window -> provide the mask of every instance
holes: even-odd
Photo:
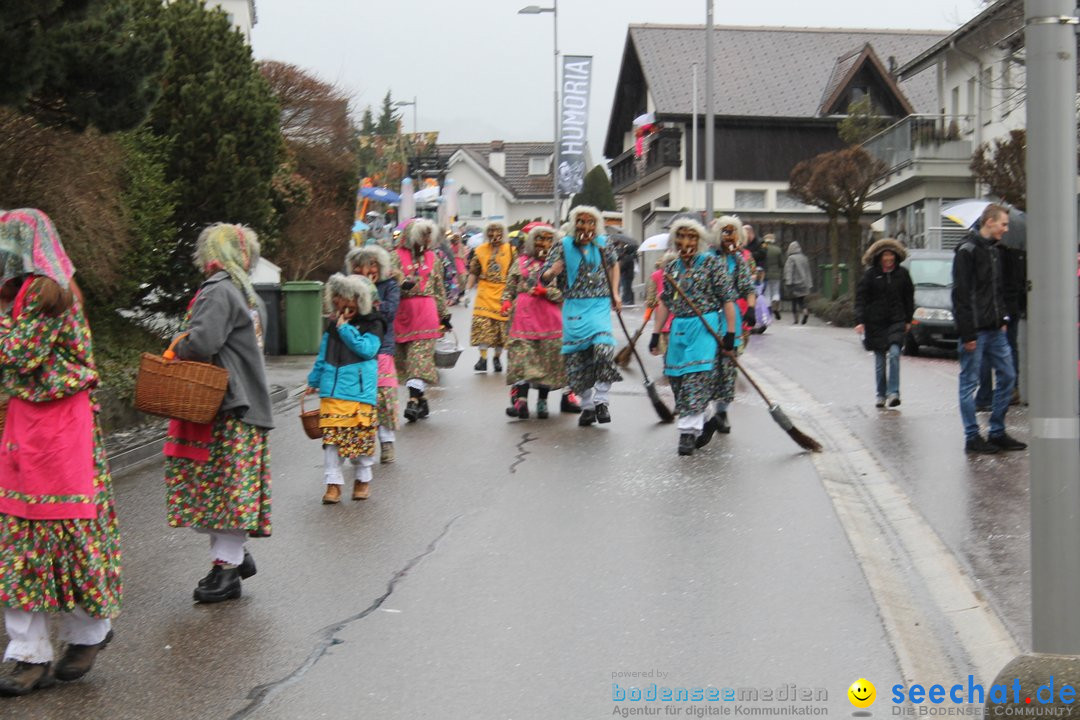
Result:
[[[971,117],[972,127],[977,119],[978,112],[976,91],[977,85],[977,78],[968,78],[967,87],[967,100],[966,114]]]
[[[766,190],[743,190],[735,189],[735,207],[737,210],[752,209],[765,209],[766,205]]]
[[[545,155],[543,156],[529,156],[528,173],[531,176],[546,175],[549,173],[549,164],[550,156]]]
[[[980,97],[980,109],[982,113],[982,121],[984,125],[990,124],[992,116],[992,69],[987,66],[982,73],[979,91]]]
[[[776,210],[805,210],[809,207],[792,194],[786,191],[780,191],[778,190],[776,194]]]
[[[459,208],[461,217],[483,217],[483,197],[481,193],[475,193],[459,192]]]

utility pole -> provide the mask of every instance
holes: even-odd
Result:
[[[714,135],[713,84],[714,67],[713,54],[714,31],[713,24],[713,0],[706,0],[705,65],[705,176],[705,207],[706,223],[710,222],[714,215],[715,140]]]

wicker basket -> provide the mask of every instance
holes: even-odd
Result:
[[[437,368],[449,369],[454,367],[463,350],[458,342],[456,333],[451,332],[453,337],[452,341],[445,335],[436,342],[434,362]]]
[[[301,396],[300,405],[300,417],[304,432],[310,439],[322,439],[323,433],[319,423],[319,410],[305,410],[304,404],[307,394]]]
[[[145,352],[142,356],[135,389],[135,408],[145,413],[175,419],[205,424],[212,422],[221,406],[228,383],[228,371],[218,366],[198,362],[175,360],[175,346],[188,333],[184,333],[176,337],[163,357]]]

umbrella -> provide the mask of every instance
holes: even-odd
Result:
[[[428,203],[437,201],[440,193],[440,188],[436,186],[437,187],[426,187],[414,193],[414,200],[418,203]]]
[[[639,245],[629,236],[620,233],[608,234],[608,241],[618,244],[620,242],[632,247],[636,251]]]
[[[482,233],[478,233],[468,237],[467,242],[467,247],[471,249],[475,248],[484,243],[485,237]]]
[[[360,190],[360,195],[385,203],[395,203],[400,202],[401,198],[398,194],[386,188],[366,187]]]
[[[637,251],[639,253],[650,251],[663,251],[668,248],[669,238],[669,233],[661,233],[649,237],[638,246]]]
[[[965,229],[974,229],[983,211],[993,201],[981,199],[968,199],[955,202],[941,209],[942,217],[955,223]],[[1010,206],[1009,211],[1009,221],[1010,229],[1003,237],[1003,242],[1008,246],[1021,249],[1026,248],[1026,213]]]
[[[404,218],[412,218],[416,213],[416,206],[413,188],[412,179],[407,177],[402,180],[399,213],[399,217]]]

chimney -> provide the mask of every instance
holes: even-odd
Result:
[[[898,66],[897,60],[895,56],[890,55],[887,60],[888,66],[888,71],[890,75],[894,78],[896,77]]]
[[[496,140],[491,143],[490,153],[488,162],[490,167],[495,173],[501,177],[505,177],[506,169],[506,159],[504,142],[500,140]]]

